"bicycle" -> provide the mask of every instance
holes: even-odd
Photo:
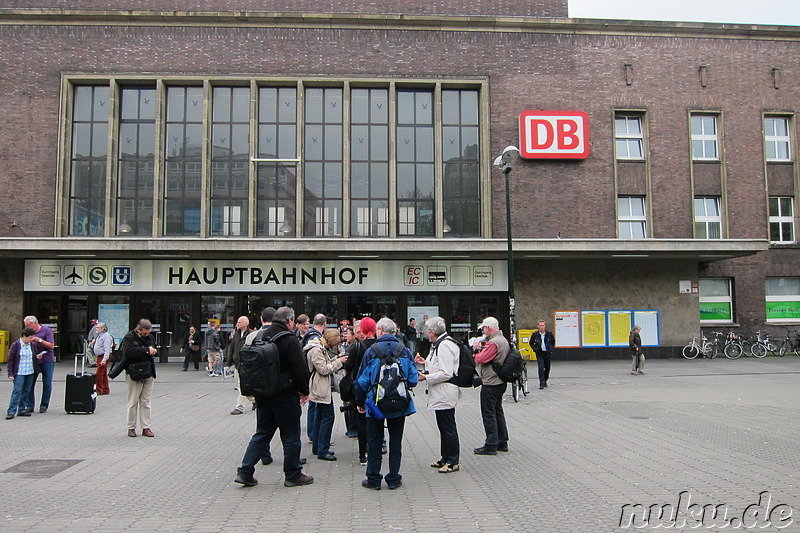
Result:
[[[709,342],[706,336],[702,334],[702,344],[697,342],[697,337],[694,336],[690,344],[687,344],[682,351],[683,356],[688,359],[693,359],[702,353],[704,357],[713,358],[714,342]]]
[[[730,359],[736,359],[742,355],[743,351],[742,339],[740,335],[732,331],[728,333],[723,351],[725,356]]]
[[[765,333],[762,339],[762,333],[759,329],[756,333],[755,341],[751,347],[751,352],[754,357],[759,358],[765,357],[768,351],[774,355],[779,352],[779,348],[775,342],[769,339],[769,334]]]
[[[790,337],[790,330],[787,330],[786,336],[779,349],[778,354],[781,358],[787,353],[792,353],[795,355],[800,355],[798,353],[800,350],[800,333],[796,334],[794,341]]]
[[[527,396],[529,393],[527,374],[527,360],[523,356],[522,363],[522,370],[518,379],[512,383],[512,397],[516,403],[523,396]]]

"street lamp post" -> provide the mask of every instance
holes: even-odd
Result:
[[[510,189],[509,175],[512,169],[511,165],[519,156],[519,149],[513,146],[508,146],[503,150],[502,154],[495,159],[494,165],[501,167],[505,180],[506,208],[507,242],[507,260],[509,300],[510,337],[512,345],[516,345],[516,328],[515,305],[515,283],[513,259],[512,229],[511,222]]]

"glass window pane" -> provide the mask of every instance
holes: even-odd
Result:
[[[625,197],[619,197],[618,200],[618,211],[620,216],[630,216],[630,205],[629,198]]]
[[[278,93],[279,97],[278,104],[279,121],[287,123],[295,123],[297,115],[296,104],[296,88],[281,88]]]
[[[370,126],[370,140],[371,159],[376,160],[388,160],[388,126]]]
[[[365,160],[369,159],[369,127],[365,125],[352,125],[351,152],[351,158],[354,160]]]
[[[369,104],[369,90],[365,89],[353,89],[351,92],[351,119],[353,123],[365,123],[369,122],[369,113],[370,109]]]
[[[634,216],[644,217],[644,202],[643,198],[634,197],[636,198],[630,198],[631,208],[631,214]]]
[[[460,112],[459,91],[442,91],[442,120],[443,124],[459,124]]]
[[[247,88],[233,88],[232,103],[232,111],[233,113],[232,118],[233,122],[248,122],[250,114],[250,90]]]
[[[793,216],[793,197],[780,197],[780,212],[781,216]]]
[[[323,122],[323,93],[322,89],[316,88],[306,88],[305,115],[305,120],[308,122],[314,122],[319,123]]]
[[[691,118],[691,130],[692,134],[699,135],[703,133],[703,129],[702,117],[698,115],[693,115]]]

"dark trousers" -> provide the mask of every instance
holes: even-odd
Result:
[[[482,385],[480,395],[480,404],[483,423],[486,435],[485,446],[496,449],[498,445],[505,445],[508,441],[508,434],[506,422],[502,405],[502,399],[507,389],[507,383],[497,385]]]
[[[183,369],[188,369],[190,362],[193,362],[195,370],[199,370],[200,352],[198,351],[192,351],[190,347],[186,353],[183,364]]]
[[[365,413],[357,412],[357,419],[358,427],[357,431],[358,437],[359,459],[366,457],[367,453],[367,418]]]
[[[369,483],[374,486],[380,486],[383,477],[381,473],[382,457],[381,451],[384,433],[383,428],[385,422],[388,429],[389,439],[388,454],[389,472],[385,477],[388,487],[394,487],[401,481],[402,477],[399,473],[402,457],[402,442],[405,420],[405,416],[396,418],[381,420],[371,417],[366,417],[367,443],[367,461],[366,476]]]
[[[257,410],[256,414],[257,428],[249,443],[238,471],[239,474],[252,476],[255,470],[255,466],[260,459],[269,454],[270,441],[276,430],[280,430],[280,437],[283,445],[284,457],[283,469],[287,480],[294,479],[303,472],[300,462],[301,441],[300,443],[301,426],[300,422],[301,412],[299,397],[296,393],[285,393],[272,400],[265,397],[256,397]]]
[[[539,382],[540,386],[546,385],[549,378],[551,365],[551,358],[552,352],[547,352],[541,351],[536,353],[537,358],[538,370]]]
[[[455,408],[450,409],[440,410],[435,411],[436,420],[440,435],[441,462],[453,465],[459,463],[460,448],[455,416]]]
[[[315,413],[313,434],[312,453],[320,457],[327,456],[330,452],[330,445],[332,430],[334,422],[334,404],[314,403],[315,407]]]
[[[358,428],[357,412],[355,408],[350,408],[343,412],[345,422],[346,432],[350,436],[353,434],[357,434]]]
[[[314,434],[314,430],[316,427],[315,416],[316,418],[316,410],[317,404],[309,401],[307,404],[307,415],[306,432],[309,439],[313,443],[316,439]]]

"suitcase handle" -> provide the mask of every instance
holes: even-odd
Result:
[[[86,355],[84,354],[76,354],[75,357],[74,369],[74,373],[76,376],[85,374],[85,365]],[[81,372],[82,373],[78,374],[77,369],[78,360],[79,356],[81,359]]]

